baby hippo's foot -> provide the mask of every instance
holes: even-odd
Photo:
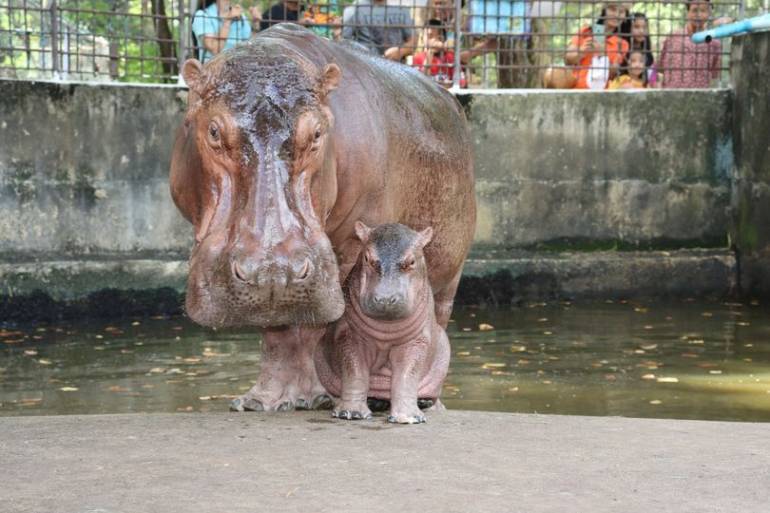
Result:
[[[395,408],[392,409],[388,418],[388,422],[402,424],[417,424],[426,422],[426,418],[420,409],[415,404],[409,407]]]
[[[334,407],[332,411],[332,416],[336,418],[348,420],[368,420],[372,418],[372,414],[365,401],[339,401]]]

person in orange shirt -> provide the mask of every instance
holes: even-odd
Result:
[[[596,24],[583,27],[577,35],[573,37],[565,55],[565,64],[572,68],[549,68],[544,75],[544,85],[550,88],[573,89],[589,89],[589,83],[593,83],[593,88],[605,88],[608,80],[615,76],[629,48],[628,42],[623,39],[618,32],[625,10],[620,2],[607,2]],[[594,33],[599,31],[600,27],[603,33]],[[599,66],[608,68],[599,70]]]

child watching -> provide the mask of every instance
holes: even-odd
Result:
[[[609,90],[622,89],[642,89],[648,87],[648,78],[645,52],[638,50],[631,50],[622,63],[619,76],[611,81],[608,86]]]
[[[426,45],[426,51],[419,52],[414,55],[412,61],[412,65],[421,71],[431,76],[444,87],[448,87],[452,85],[454,66],[454,52],[448,49],[449,47],[446,41],[445,30],[441,21],[437,19],[430,19],[427,24]],[[460,87],[466,87],[465,75],[461,73],[460,83]]]

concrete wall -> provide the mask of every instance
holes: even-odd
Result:
[[[471,123],[475,146],[479,218],[477,242],[493,246],[524,247],[556,242],[556,246],[605,246],[726,247],[729,220],[730,180],[733,164],[731,94],[729,90],[709,91],[655,91],[588,94],[565,92],[524,92],[512,94],[470,95],[463,98]]]
[[[749,36],[738,37],[733,40],[731,60],[733,64],[732,82],[735,90],[734,127],[737,155],[735,174],[734,219],[732,226],[732,238],[742,261],[740,282],[744,292],[759,293],[770,291],[770,67],[770,31]]]

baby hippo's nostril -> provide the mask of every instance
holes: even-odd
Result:
[[[292,268],[292,272],[294,276],[294,280],[298,282],[306,280],[310,275],[312,271],[313,267],[310,259],[306,258],[301,265]]]

